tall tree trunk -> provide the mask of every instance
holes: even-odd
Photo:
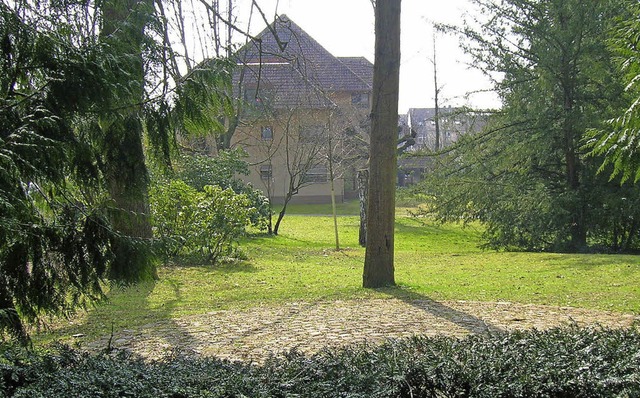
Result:
[[[334,225],[335,247],[336,251],[340,251],[339,236],[338,224],[337,219],[337,214],[335,194],[335,189],[333,167],[333,163],[330,159],[329,163],[330,179],[330,184],[331,198],[333,219]]]
[[[144,98],[144,74],[142,54],[145,27],[153,10],[153,3],[149,0],[108,0],[103,5],[103,25],[101,35],[102,40],[118,51],[120,63],[119,67],[127,81],[121,83],[130,88],[124,93],[116,93],[119,110],[105,115],[104,147],[105,155],[105,173],[108,188],[113,204],[111,218],[113,226],[120,236],[111,243],[115,256],[109,274],[110,278],[117,281],[131,283],[155,277],[155,270],[147,247],[152,234],[149,216],[148,193],[148,178],[142,141],[141,105]]]
[[[331,126],[327,132],[327,148],[328,150],[327,157],[329,169],[330,189],[333,219],[334,225],[335,247],[336,251],[340,251],[339,236],[339,232],[337,218],[337,213],[335,193],[335,185],[334,162],[334,156],[332,135]]]
[[[367,215],[368,199],[369,177],[369,169],[363,169],[357,171],[357,180],[358,194],[360,205],[360,219],[359,238],[359,242],[360,246],[365,247],[366,245],[366,229]]]
[[[367,216],[367,237],[363,279],[363,287],[372,288],[394,285],[394,232],[395,210],[395,192],[397,161],[398,98],[399,87],[400,45],[400,22],[401,0],[377,0],[375,11],[375,52],[372,107],[371,116],[372,128],[371,132],[369,194]]]
[[[433,56],[434,78],[434,86],[435,92],[434,103],[435,107],[434,110],[435,132],[435,142],[434,149],[436,152],[440,150],[441,145],[440,141],[440,128],[439,105],[439,90],[437,76],[436,42],[435,33],[434,29],[433,36]]]
[[[581,138],[581,133],[578,129],[575,105],[575,101],[578,83],[576,79],[578,75],[577,67],[574,61],[575,55],[567,48],[563,48],[561,59],[561,85],[563,92],[563,104],[564,118],[562,128],[564,143],[564,156],[567,188],[571,197],[569,227],[570,234],[569,251],[574,252],[582,250],[587,246],[585,218],[585,203],[584,196],[581,192],[580,182],[581,162],[577,151],[578,143]],[[567,30],[570,18],[561,11],[558,17],[561,28]]]

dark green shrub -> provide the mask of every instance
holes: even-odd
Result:
[[[242,181],[238,176],[249,174],[248,164],[245,159],[248,155],[240,148],[218,152],[220,153],[215,157],[197,154],[188,155],[184,154],[178,159],[176,177],[201,192],[207,185],[219,186],[224,189],[230,188],[238,194],[244,194],[250,201],[251,205],[256,211],[251,214],[251,224],[263,230],[266,229],[268,218],[270,214],[270,205],[268,199],[261,191]]]
[[[0,390],[6,397],[148,397],[152,398],[207,397],[491,397],[640,397],[640,332],[637,328],[624,330],[582,329],[573,327],[542,332],[534,331],[471,336],[461,340],[445,337],[433,338],[419,337],[390,341],[380,346],[357,345],[337,350],[326,350],[310,357],[293,350],[281,357],[272,357],[262,365],[203,358],[171,357],[161,361],[147,362],[123,352],[109,354],[87,355],[61,347],[46,354],[17,354],[5,349],[0,365],[1,379]]]
[[[150,191],[150,201],[152,212],[152,219],[155,235],[159,240],[160,251],[166,260],[178,256],[184,256],[214,264],[223,256],[232,256],[236,253],[237,241],[245,233],[245,228],[251,221],[251,217],[257,210],[251,206],[250,200],[244,194],[236,194],[231,188],[223,189],[218,186],[205,186],[202,191],[198,191],[180,180],[173,180],[164,185],[157,185]]]

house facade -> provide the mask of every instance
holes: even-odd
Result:
[[[331,201],[332,188],[338,202],[355,190],[355,172],[367,159],[367,139],[373,69],[373,65],[363,57],[335,57],[284,14],[238,51],[233,81],[235,95],[242,100],[242,108],[238,116],[231,146],[240,146],[248,153],[251,173],[244,179],[255,187],[261,188],[274,204],[286,201],[308,203],[327,203]]]
[[[410,135],[414,141],[412,145],[407,147],[403,155],[398,160],[398,186],[408,186],[420,182],[433,164],[435,153],[455,143],[462,136],[466,134],[474,134],[482,130],[487,122],[489,116],[485,113],[472,111],[465,108],[458,108],[446,107],[439,108],[437,118],[435,108],[410,108],[406,115],[399,115],[399,135]],[[436,118],[438,122],[438,129],[436,129]],[[435,135],[439,136],[437,141]],[[436,140],[438,144],[436,149]]]

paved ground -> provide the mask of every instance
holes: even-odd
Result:
[[[148,358],[160,358],[175,351],[259,362],[271,353],[278,353],[295,348],[311,353],[327,346],[337,346],[361,342],[379,343],[386,339],[416,335],[441,335],[462,336],[472,333],[533,328],[544,329],[574,323],[581,326],[598,325],[609,327],[627,327],[640,320],[640,316],[589,310],[506,303],[463,302],[465,301],[439,302],[428,300],[405,301],[397,299],[377,299],[312,303],[292,303],[277,307],[262,307],[239,311],[220,311],[150,324],[135,330],[124,330],[112,337],[112,346],[131,350]],[[90,349],[100,349],[107,346],[110,336],[104,336],[101,340],[84,345]]]

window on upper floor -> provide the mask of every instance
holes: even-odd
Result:
[[[273,140],[273,127],[269,126],[263,126],[261,129],[261,139],[265,141],[269,141]]]
[[[351,97],[351,101],[354,106],[361,107],[368,107],[369,105],[369,93],[352,93]]]
[[[324,127],[320,125],[313,125],[311,126],[300,126],[299,131],[299,138],[301,142],[306,143],[319,143],[324,139],[325,135],[324,133],[325,131]]]
[[[246,103],[251,108],[260,110],[264,110],[264,108],[269,106],[273,97],[273,91],[266,85],[260,85],[260,87],[252,86],[245,87],[244,94],[244,99]]]

